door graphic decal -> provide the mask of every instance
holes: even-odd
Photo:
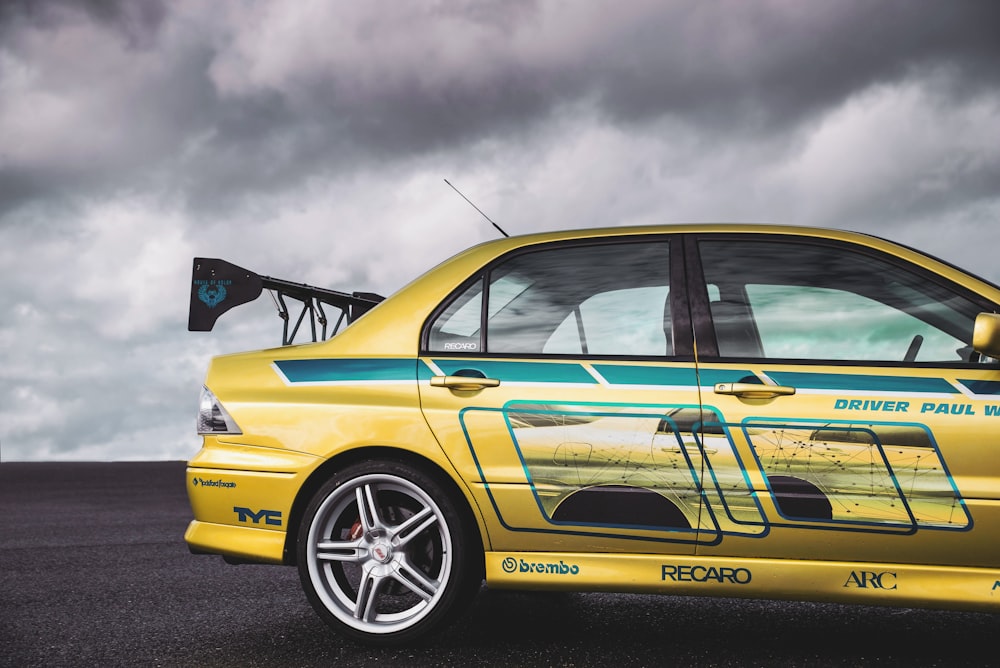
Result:
[[[764,473],[780,516],[773,524],[792,525],[812,521],[837,525],[857,525],[858,530],[915,532],[919,529],[963,530],[970,528],[971,519],[929,430],[923,425],[903,423],[809,422],[787,423],[749,419],[742,426],[758,467]],[[819,499],[828,505],[820,514]]]
[[[764,537],[772,526],[911,534],[919,529],[960,530],[971,528],[971,519],[928,428],[916,424],[824,422],[749,419],[740,424],[727,424],[714,409],[687,405],[637,405],[511,401],[502,408],[465,408],[459,417],[485,487],[502,524],[513,530],[582,534],[671,542],[716,544],[728,535]],[[731,434],[743,435],[751,447],[742,454]]]

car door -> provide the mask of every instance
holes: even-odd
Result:
[[[977,313],[998,310],[995,290],[944,265],[878,241],[863,242],[790,235],[705,235],[691,240],[690,289],[701,373],[735,372],[740,382],[715,384],[704,396],[705,410],[720,417],[715,425],[706,425],[703,448],[709,453],[712,442],[731,443],[739,459],[706,454],[703,475],[715,492],[705,512],[724,507],[752,532],[728,533],[724,528],[716,540],[703,531],[697,553],[707,555],[936,564],[997,567],[1000,557],[994,545],[1000,525],[997,503],[1000,457],[1000,371],[995,360],[978,355],[970,346]]]
[[[693,434],[702,420],[685,292],[676,285],[683,280],[682,244],[670,235],[646,235],[535,245],[499,258],[460,286],[429,320],[423,336],[421,402],[427,421],[480,505],[494,550],[693,553],[700,524],[700,477],[703,465]],[[736,379],[723,372],[718,382]]]

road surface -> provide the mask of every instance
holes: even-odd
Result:
[[[0,463],[0,666],[233,666],[781,666],[998,666],[1000,615],[646,595],[512,593],[483,589],[468,615],[456,626],[418,647],[375,650],[353,644],[329,632],[308,605],[293,567],[227,566],[220,558],[190,555],[181,537],[190,517],[181,462],[146,463]]]

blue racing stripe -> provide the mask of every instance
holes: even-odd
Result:
[[[722,382],[738,382],[748,377],[756,378],[751,371],[738,369],[704,369],[700,371],[700,380],[693,366],[679,367],[594,364],[593,368],[612,385],[642,385],[695,387],[699,384],[707,386]]]
[[[901,376],[888,376],[794,372],[769,372],[768,376],[780,385],[790,386],[802,389],[835,390],[844,391],[868,391],[955,394],[957,389],[943,378],[920,378]]]
[[[959,379],[958,382],[973,393],[979,395],[1000,395],[1000,382],[996,381],[974,380],[963,380]]]
[[[589,384],[597,384],[597,380],[579,364],[493,360],[435,359],[434,363],[447,375],[454,375],[457,370],[475,370],[480,372],[486,377],[512,382],[566,383]]]

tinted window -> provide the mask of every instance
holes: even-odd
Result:
[[[433,352],[479,352],[527,354],[664,356],[672,352],[668,299],[668,243],[663,241],[579,246],[563,246],[520,254],[490,270],[486,278],[487,322],[486,337],[480,337],[485,282],[477,281],[457,296],[431,325],[429,347]]]
[[[978,306],[961,295],[929,279],[917,269],[910,269],[887,259],[833,245],[793,242],[730,240],[699,243],[705,279],[709,287],[710,309],[721,356],[819,360],[938,362],[961,362],[973,359],[970,342]]]
[[[437,352],[480,352],[482,347],[481,336],[483,281],[482,276],[465,290],[458,294],[432,324],[429,335],[429,350]]]

